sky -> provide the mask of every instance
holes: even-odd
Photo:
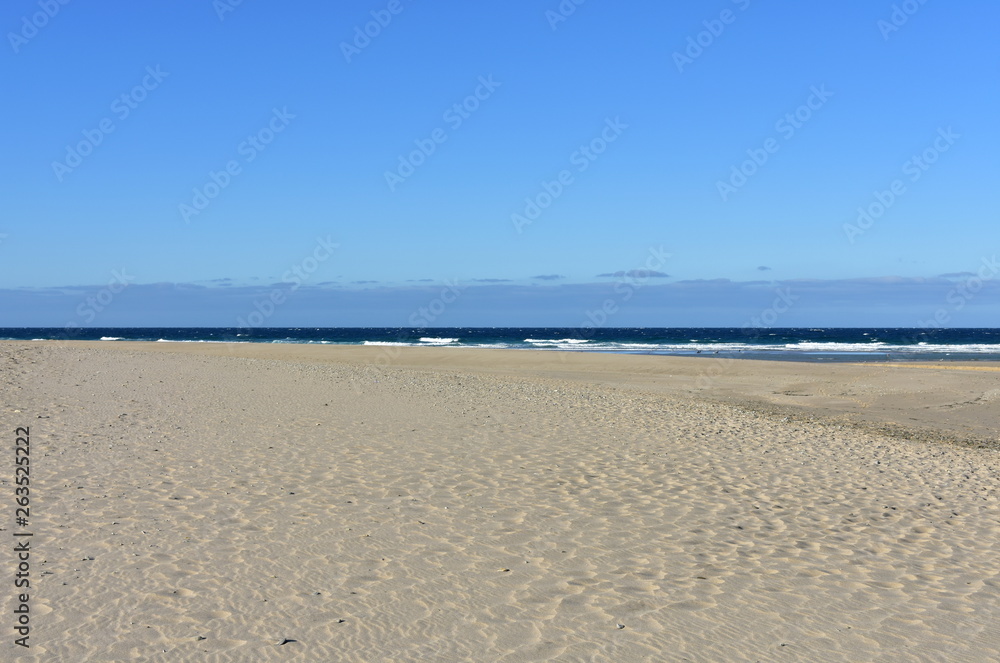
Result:
[[[3,207],[0,217],[0,326],[237,326],[251,318],[261,326],[550,326],[740,326],[763,315],[776,326],[996,326],[1000,318],[998,161],[1000,102],[1000,5],[989,0],[700,1],[506,0],[448,3],[408,0],[273,3],[262,0],[184,0],[176,2],[9,0],[0,7],[5,127],[0,142]]]

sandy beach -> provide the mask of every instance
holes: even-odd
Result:
[[[31,427],[31,648],[17,647],[9,626],[0,659],[35,661],[979,661],[1000,660],[1000,366],[993,364],[820,364],[535,351],[258,344],[2,342],[0,388],[9,456],[1,483],[8,502],[4,548],[12,549],[14,428]],[[11,625],[16,591],[8,581],[3,610]],[[17,564],[8,551],[8,575]]]

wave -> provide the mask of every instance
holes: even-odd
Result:
[[[1000,344],[934,344],[923,342],[916,344],[894,344],[877,341],[858,343],[836,342],[761,343],[725,342],[654,343],[598,341],[525,339],[525,343],[530,343],[529,348],[586,351],[622,352],[661,354],[755,354],[772,355],[776,354],[799,355],[828,354],[832,355],[921,354],[1000,354]]]
[[[886,351],[891,348],[912,347],[908,346],[893,345],[882,342],[874,341],[863,343],[825,342],[802,342],[786,344],[780,347],[788,350],[811,351],[842,352],[875,352]]]
[[[251,343],[353,345],[396,347],[420,347],[510,349],[529,351],[613,353],[690,356],[719,355],[733,357],[810,361],[931,360],[1000,360],[1000,329],[962,329],[934,331],[886,328],[826,330],[820,328],[800,329],[670,329],[468,328],[413,329],[407,328],[306,329],[284,328],[250,330],[243,328],[98,328],[76,332],[72,339],[102,341],[154,341],[160,343]],[[67,338],[65,330],[54,328],[5,329],[0,329],[0,336],[14,340]]]
[[[917,344],[894,344],[875,341],[867,343],[817,342],[805,342],[786,344],[776,349],[803,352],[850,353],[958,353],[967,353],[976,354],[1000,352],[1000,344],[931,344],[923,341]]]

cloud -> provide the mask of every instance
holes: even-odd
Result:
[[[627,271],[620,271],[612,273],[605,273],[596,275],[599,278],[604,278],[608,277],[621,278],[625,277],[632,278],[668,278],[670,275],[660,271],[644,269],[632,269]]]
[[[716,279],[690,279],[678,281],[677,284],[728,284],[734,282],[727,278],[718,278]],[[753,282],[744,282],[747,283],[763,283],[759,281]]]
[[[762,271],[771,271],[772,268],[768,266],[759,266],[758,265],[757,270]]]
[[[512,281],[508,279],[484,278],[486,279],[471,279],[475,282],[482,283],[507,283]]]
[[[353,284],[375,284],[379,283],[379,281],[373,280],[358,280],[350,282]]]
[[[953,279],[954,278],[962,278],[960,279],[968,278],[976,276],[976,274],[972,272],[956,272],[952,273],[947,273],[939,275],[939,278]]]
[[[409,279],[405,282],[416,283],[430,283],[434,281],[433,279]]]
[[[566,278],[562,275],[554,274],[549,274],[547,275],[542,275],[532,276],[531,278],[536,280],[540,280],[551,281],[563,279]]]
[[[447,284],[373,285],[367,288],[332,288],[306,283],[297,288],[291,283],[207,287],[188,283],[130,284],[108,302],[97,299],[108,286],[104,284],[58,288],[0,288],[0,311],[4,311],[3,326],[62,327],[70,323],[93,327],[235,326],[269,301],[279,301],[264,324],[277,327],[410,326],[410,318],[422,308],[435,311],[434,326],[547,326],[573,329],[596,325],[611,327],[739,327],[771,308],[783,295],[794,302],[782,311],[777,326],[878,326],[922,327],[943,311],[950,326],[990,326],[995,323],[1000,299],[1000,275],[984,280],[975,294],[950,278],[884,276],[848,279],[801,279],[774,281],[734,281],[727,279],[702,279],[667,282],[649,280],[581,283],[521,284],[487,281]],[[592,323],[609,302],[604,322]],[[102,303],[100,311],[86,303],[89,297]]]

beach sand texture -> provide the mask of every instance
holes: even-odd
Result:
[[[550,352],[189,344],[0,342],[4,420],[11,448],[15,426],[32,427],[32,646],[27,653],[4,638],[0,659],[47,661],[983,661],[1000,659],[1000,451],[974,441],[997,441],[1000,371],[924,367],[827,365]],[[11,497],[11,471],[5,471],[1,490]],[[3,592],[8,618],[13,589]]]

